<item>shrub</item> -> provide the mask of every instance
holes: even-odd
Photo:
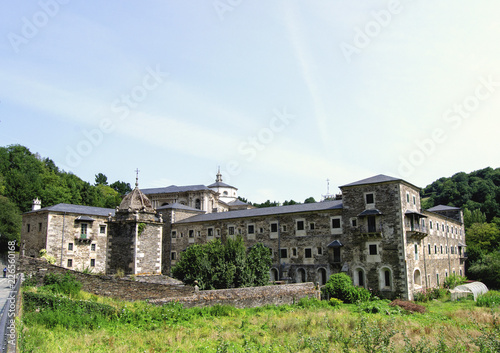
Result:
[[[343,273],[338,273],[330,276],[329,280],[328,280],[323,289],[323,295],[327,297],[333,297],[341,300],[346,303],[355,303],[359,301],[363,302],[370,300],[370,293],[367,289],[360,287],[356,287],[352,284],[352,280],[347,274]]]
[[[331,298],[329,301],[329,305],[335,308],[336,308],[340,307],[343,303],[342,300],[335,298]]]
[[[491,308],[500,305],[500,292],[492,290],[484,294],[482,294],[478,296],[476,301],[476,305],[482,307],[489,307]]]
[[[44,286],[43,288],[51,292],[56,293],[60,293],[71,296],[76,296],[79,294],[82,284],[75,279],[77,278],[72,274],[68,272],[65,275],[49,273],[43,279]]]
[[[454,274],[452,274],[445,278],[443,286],[448,289],[452,289],[466,282],[467,278],[466,277]]]

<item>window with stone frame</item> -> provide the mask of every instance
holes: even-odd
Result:
[[[333,229],[340,229],[341,227],[341,218],[339,217],[335,217],[331,219],[331,224]]]
[[[304,220],[297,220],[296,223],[296,229],[297,231],[301,231],[305,230],[305,224]]]
[[[315,223],[314,222],[310,222],[309,224],[309,228],[310,230],[314,230],[315,228]]]
[[[255,232],[255,225],[253,224],[249,224],[247,228],[247,233],[250,234],[254,234]]]
[[[356,228],[358,224],[357,221],[358,221],[356,217],[352,218],[351,219],[351,226],[354,228]]]
[[[177,233],[174,229],[172,232],[171,230],[171,238],[176,238],[177,237]]]
[[[209,237],[213,237],[214,235],[214,229],[212,227],[208,227],[210,228],[207,228],[207,236]]]
[[[38,224],[39,228],[38,226],[38,231],[41,232],[42,230],[42,223],[40,223]]]
[[[75,244],[71,243],[68,243],[68,251],[73,251],[73,245]]]
[[[377,244],[369,244],[369,255],[378,255],[377,246]]]
[[[95,267],[95,259],[90,259],[90,267]]]
[[[72,267],[73,265],[73,260],[72,259],[68,259],[67,262],[67,267]]]
[[[105,234],[106,232],[106,226],[104,225],[100,225],[100,234]]]
[[[93,243],[91,245],[91,251],[96,251],[96,245],[97,244]]]
[[[176,259],[176,253],[177,252],[173,251],[171,253],[171,260],[175,261]]]
[[[29,223],[28,225],[27,223],[27,232],[29,233],[30,232],[30,228],[31,228]]]
[[[89,224],[83,223],[81,225],[81,231],[80,233],[82,236],[87,235],[88,225]]]
[[[288,249],[286,248],[281,248],[280,251],[280,258],[288,258]]]
[[[304,257],[307,258],[312,258],[312,248],[305,248],[304,251]]]
[[[317,247],[317,254],[319,255],[323,255],[323,248],[320,246],[321,247]]]
[[[189,230],[188,233],[189,238],[193,238],[194,236],[194,230]]]
[[[293,257],[297,257],[297,249],[298,248],[294,247],[292,248],[291,249],[291,256]]]
[[[234,235],[235,233],[235,227],[233,226],[229,226],[228,229],[228,234],[230,235]]]
[[[278,231],[278,224],[277,222],[274,222],[270,223],[270,232],[273,233],[277,233]]]
[[[374,193],[366,193],[365,196],[365,201],[367,205],[370,205],[375,203],[374,198]]]

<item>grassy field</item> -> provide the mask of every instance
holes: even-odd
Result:
[[[500,352],[500,314],[498,306],[498,295],[488,302],[491,307],[480,307],[470,300],[451,302],[444,300],[425,303],[426,313],[410,313],[398,307],[389,306],[388,301],[377,300],[358,305],[342,305],[334,307],[325,301],[303,300],[294,305],[277,306],[249,309],[238,309],[224,306],[184,309],[178,304],[159,307],[143,302],[128,303],[95,296],[84,292],[72,293],[70,300],[67,295],[46,290],[42,288],[24,288],[23,299],[23,314],[21,322],[20,349],[24,352],[299,352]]]

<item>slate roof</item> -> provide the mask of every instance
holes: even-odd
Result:
[[[183,210],[194,211],[202,213],[204,213],[206,212],[195,208],[194,208],[178,203],[174,203],[166,205],[157,208],[157,210],[172,209],[179,209]]]
[[[123,199],[119,207],[120,210],[126,211],[130,209],[132,211],[139,211],[144,209],[148,212],[153,212],[154,210],[152,206],[151,202],[137,186],[136,186],[133,191],[126,195]]]
[[[194,185],[180,186],[172,185],[167,187],[155,188],[141,189],[142,192],[147,195],[153,194],[170,193],[177,193],[191,191],[199,191],[208,190],[212,191],[207,186],[203,185]]]
[[[238,199],[235,200],[228,203],[227,204],[231,206],[241,206],[246,205],[248,206],[249,204],[242,201]]]
[[[235,187],[222,182],[216,182],[208,186],[208,188],[223,187],[236,189],[237,191],[237,188]]]
[[[61,203],[56,205],[43,208],[39,210],[32,211],[26,212],[27,214],[32,213],[46,211],[57,212],[61,212],[61,213],[65,212],[69,213],[85,215],[108,216],[110,212],[114,217],[115,213],[115,209],[104,208],[98,207],[78,205]]]
[[[339,187],[345,187],[361,185],[379,183],[395,181],[402,181],[402,179],[398,178],[396,178],[381,174],[378,175],[351,183]]]
[[[449,206],[443,205],[438,205],[436,206],[428,209],[425,211],[434,212],[445,211],[456,210],[460,210],[460,208],[456,207]]]
[[[254,217],[294,213],[329,210],[342,209],[343,205],[341,200],[336,200],[332,201],[328,201],[313,203],[263,208],[258,208],[243,210],[238,210],[225,212],[204,214],[195,216],[176,222],[176,224],[184,223],[201,222],[218,220],[229,219]]]

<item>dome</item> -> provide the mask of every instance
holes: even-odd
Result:
[[[119,207],[119,211],[129,211],[133,212],[136,211],[155,212],[153,208],[150,200],[141,192],[137,186],[134,190],[127,195],[125,197],[122,201]]]

